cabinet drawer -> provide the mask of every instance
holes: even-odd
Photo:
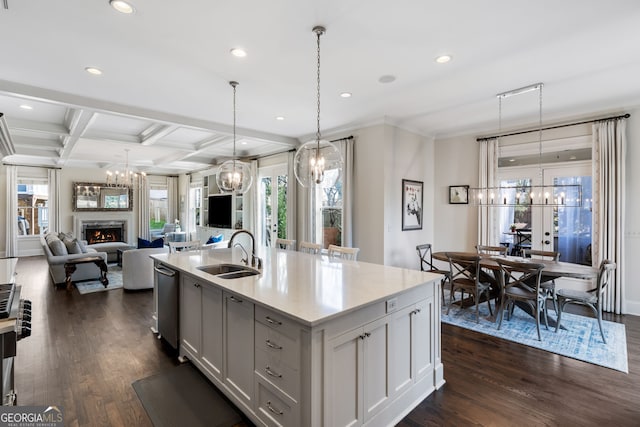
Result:
[[[299,326],[293,321],[269,309],[256,305],[255,312],[255,320],[270,328],[278,331],[292,339],[296,340],[299,335]]]
[[[266,424],[270,426],[300,426],[299,408],[297,404],[288,403],[268,388],[261,381],[257,381],[256,385],[257,401],[257,416]]]
[[[299,401],[300,379],[300,373],[290,368],[287,364],[283,363],[280,357],[271,355],[263,350],[256,350],[255,357],[255,372],[272,384],[285,393],[295,401]]]
[[[275,360],[279,360],[295,371],[299,370],[300,347],[299,340],[295,340],[277,330],[271,328],[261,323],[256,322],[255,327],[255,349],[265,351],[269,356]]]

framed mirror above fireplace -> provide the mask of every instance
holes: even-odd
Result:
[[[133,192],[132,188],[113,187],[98,183],[93,183],[73,182],[73,211],[105,211],[109,212],[122,211],[131,211],[133,202]]]

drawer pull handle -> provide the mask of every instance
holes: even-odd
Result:
[[[234,297],[235,296],[230,296],[230,300],[237,303],[242,303],[243,301]]]
[[[282,378],[282,375],[272,370],[271,370],[269,366],[268,365],[265,369],[265,372],[269,375],[273,377],[280,378]]]
[[[280,346],[271,342],[271,341],[267,339],[266,341],[266,345],[271,348],[274,349],[281,350],[282,348],[282,346]]]
[[[282,322],[278,321],[273,319],[268,316],[266,316],[265,319],[268,323],[279,326],[282,325]]]
[[[284,413],[284,412],[274,408],[274,407],[271,406],[271,401],[267,401],[267,408],[273,413],[277,415],[283,415]]]

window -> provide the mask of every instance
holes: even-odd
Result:
[[[153,231],[160,231],[168,220],[168,191],[166,187],[155,186],[150,189],[149,205],[150,209],[150,223],[149,228]]]
[[[312,200],[313,220],[312,224],[315,236],[315,242],[321,243],[325,249],[331,244],[338,245],[342,245],[342,209],[343,205],[342,176],[340,176],[334,185],[328,188],[318,187],[314,187]],[[334,181],[331,176],[340,173],[336,170],[325,171],[325,179],[330,182]]]
[[[49,219],[48,205],[49,187],[46,179],[24,179],[18,178],[17,192],[18,206],[17,218],[18,224],[18,236],[38,235],[48,231]]]

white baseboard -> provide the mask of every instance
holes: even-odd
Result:
[[[625,309],[626,314],[635,315],[640,316],[640,301],[636,301],[628,300],[625,302],[626,308],[625,306],[626,310]]]

